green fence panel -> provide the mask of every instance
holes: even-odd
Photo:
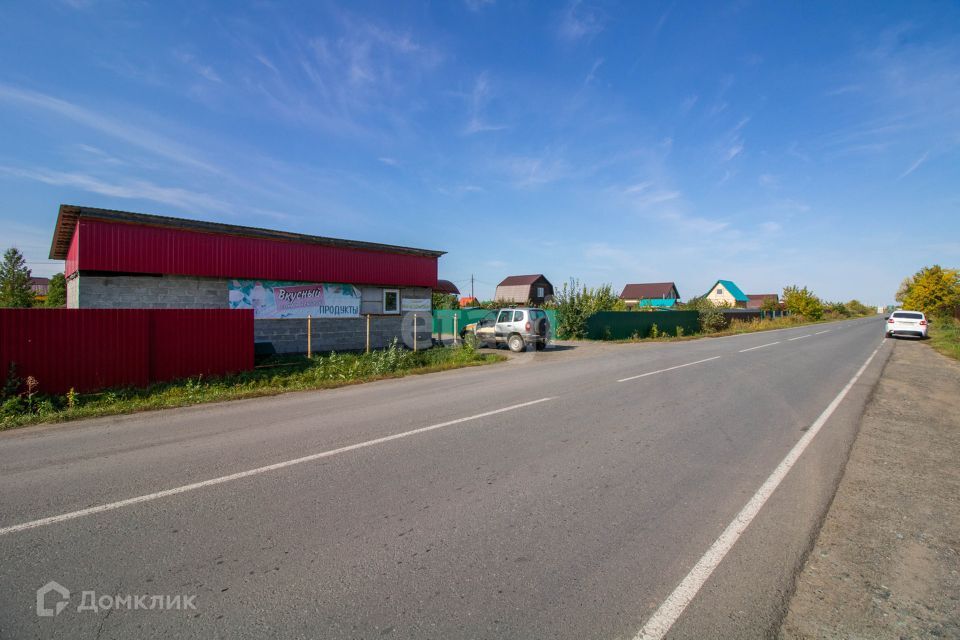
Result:
[[[594,314],[587,319],[587,337],[591,339],[604,340],[628,339],[634,336],[644,338],[649,337],[652,326],[656,324],[659,332],[671,335],[677,335],[677,328],[681,326],[684,336],[699,332],[699,314],[695,311],[652,311],[648,312],[628,311],[603,311]]]
[[[433,334],[440,333],[451,336],[454,332],[454,318],[456,315],[456,325],[458,334],[464,325],[475,322],[481,319],[493,310],[487,309],[463,309],[459,310],[433,310]],[[545,310],[551,329],[551,335],[555,334],[557,323],[556,311],[552,309]]]

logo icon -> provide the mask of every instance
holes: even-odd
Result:
[[[36,612],[39,617],[54,617],[60,613],[66,608],[70,598],[70,591],[55,581],[51,581],[37,590],[36,605]],[[54,608],[47,608],[46,601],[47,595],[51,592],[55,592],[61,598],[55,603]]]

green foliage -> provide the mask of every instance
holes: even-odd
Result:
[[[692,298],[683,306],[687,309],[698,311],[700,320],[700,328],[703,333],[714,333],[726,329],[729,325],[729,319],[722,313],[722,309],[729,307],[725,304],[719,305],[715,304],[704,296]]]
[[[458,309],[459,307],[458,299],[455,295],[451,294],[433,291],[432,296],[432,308],[435,310],[447,310]]]
[[[780,304],[778,300],[773,298],[767,298],[762,301],[760,308],[763,311],[772,314],[776,311],[780,310]]]
[[[0,307],[28,308],[33,305],[35,298],[29,282],[31,275],[31,271],[26,265],[24,257],[15,247],[10,247],[4,254],[0,269]]]
[[[662,333],[655,322],[650,328],[649,337],[655,339],[661,337]]]
[[[875,308],[866,305],[855,299],[854,299],[846,303],[846,307],[851,317],[860,317],[875,314]]]
[[[902,284],[897,298],[905,309],[921,311],[930,316],[945,316],[951,314],[956,308],[960,307],[960,271],[953,269],[945,269],[937,265],[923,268]]]
[[[960,321],[951,317],[941,317],[930,323],[929,329],[930,345],[941,353],[960,361]]]
[[[599,311],[620,311],[625,310],[625,305],[615,292],[610,284],[605,284],[595,288],[589,288],[572,279],[569,283],[565,283],[559,292],[555,294],[554,302],[557,310],[558,320],[556,335],[561,338],[572,339],[581,339],[587,336],[587,320],[590,316]]]
[[[784,288],[783,293],[784,308],[791,313],[798,315],[811,320],[818,320],[822,318],[824,313],[824,309],[823,304],[817,296],[805,286],[801,288],[795,284]]]
[[[66,306],[66,280],[64,274],[58,273],[51,277],[45,302],[45,306],[49,308],[62,308]]]
[[[17,374],[17,366],[15,362],[11,361],[8,367],[8,371],[2,389],[0,389],[0,399],[5,399],[18,395],[22,382],[21,378]]]
[[[683,327],[678,325],[676,328],[675,333],[675,337],[679,338],[684,336],[684,329]]]

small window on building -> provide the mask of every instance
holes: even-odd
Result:
[[[717,288],[716,293],[718,295],[722,295],[723,293],[723,289],[721,288]]]
[[[383,292],[383,314],[400,314],[400,292],[396,289],[385,289]]]
[[[545,290],[543,286],[538,286],[536,289],[536,297],[539,298],[543,298],[545,294]]]

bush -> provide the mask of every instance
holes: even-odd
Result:
[[[698,311],[699,315],[700,328],[703,333],[711,333],[724,330],[729,326],[729,319],[722,313],[722,309],[727,308],[727,305],[716,305],[705,297],[697,297],[689,300],[685,305],[685,309]]]
[[[795,285],[784,288],[783,294],[784,307],[789,312],[811,320],[818,320],[822,318],[824,313],[823,302],[806,287],[801,288]]]
[[[624,303],[614,292],[611,284],[604,284],[594,289],[582,286],[575,279],[569,283],[565,283],[559,292],[555,296],[555,304],[557,311],[557,337],[569,339],[581,339],[587,336],[587,320],[590,316],[599,311],[617,311],[626,309]]]

